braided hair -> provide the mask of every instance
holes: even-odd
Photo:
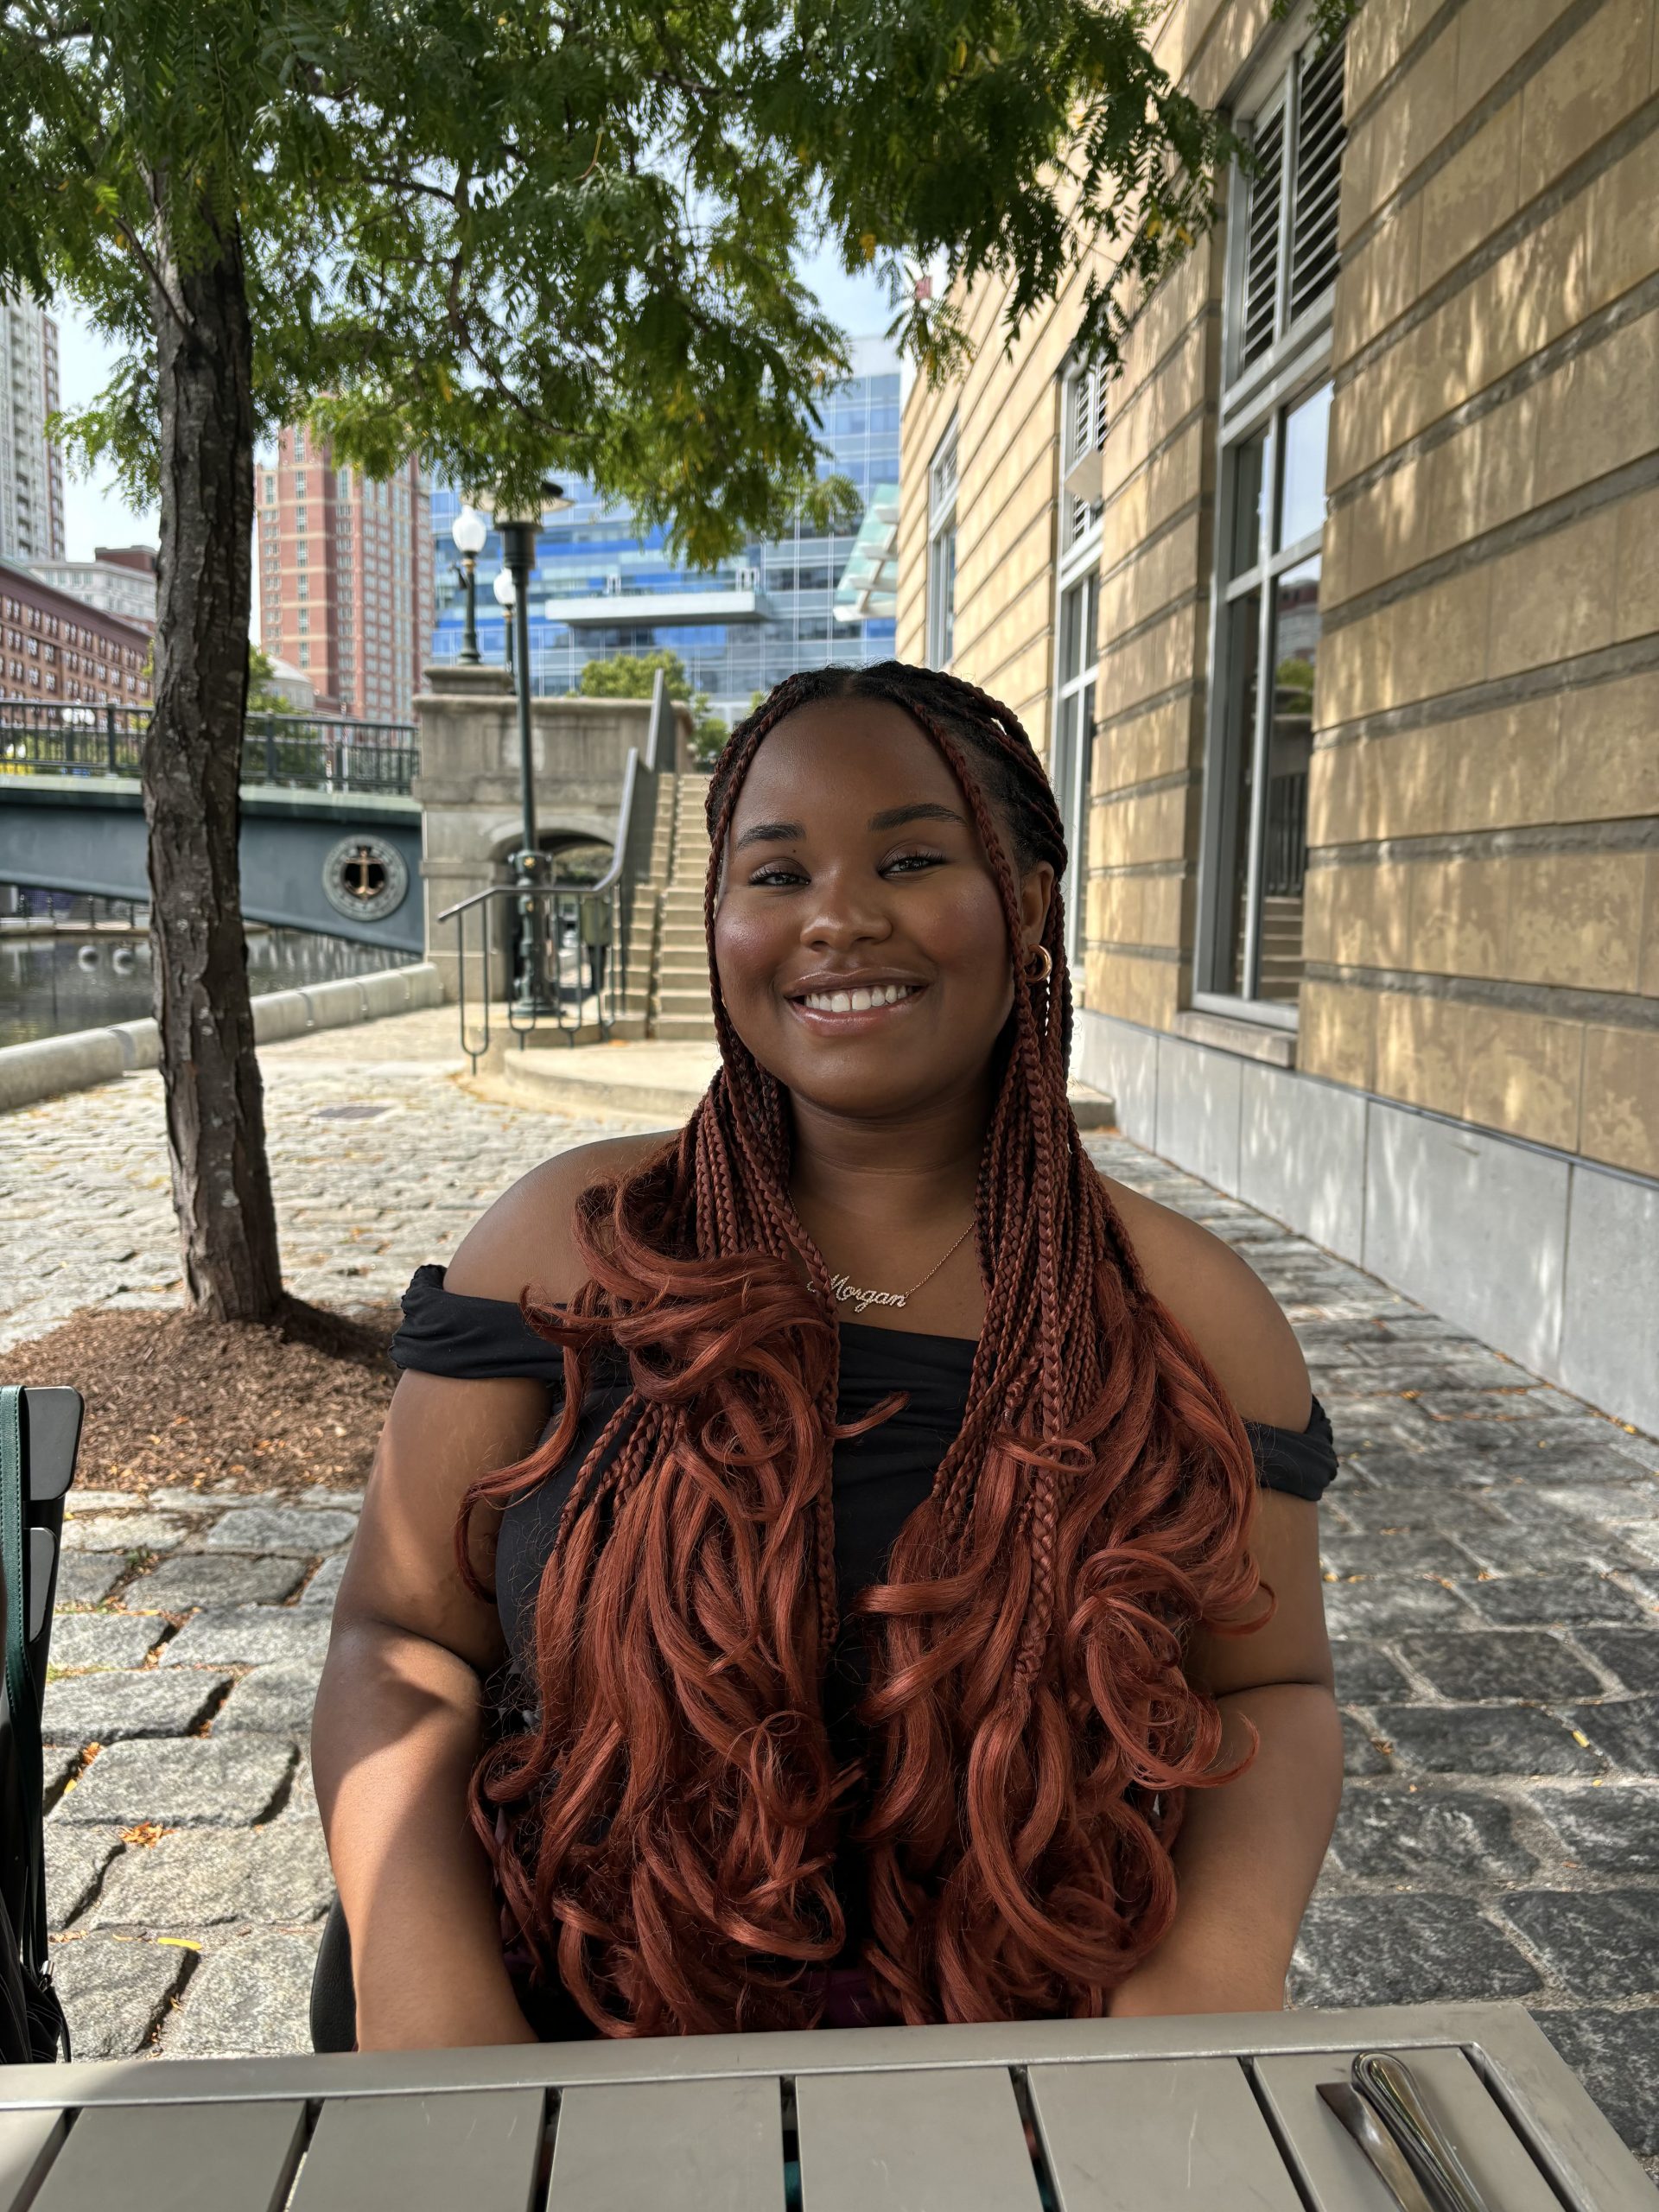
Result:
[[[635,2035],[815,2024],[821,1976],[846,1937],[832,1873],[838,1841],[857,1850],[869,1889],[863,1968],[892,2013],[908,2023],[1094,2014],[1167,1929],[1176,1904],[1171,1850],[1188,1789],[1219,1783],[1220,1714],[1182,1668],[1192,1631],[1235,1621],[1260,1586],[1248,1548],[1256,1484],[1245,1429],[1196,1344],[1151,1292],[1066,1102],[1071,1008],[1058,887],[1043,925],[1050,975],[1017,986],[979,1171],[974,1234],[987,1305],[961,1428],[893,1546],[887,1576],[838,1619],[831,1495],[838,1405],[836,1306],[825,1262],[793,1210],[787,1098],[732,1027],[714,963],[714,921],[728,832],[745,773],[770,731],[802,705],[836,697],[895,702],[939,749],[963,790],[1020,962],[1019,889],[997,817],[1020,866],[1065,864],[1065,831],[1042,766],[1016,717],[995,698],[953,677],[894,662],[792,676],[732,733],[710,781],[705,913],[721,1066],[687,1126],[653,1158],[582,1194],[574,1226],[589,1278],[567,1307],[524,1301],[527,1319],[563,1349],[565,1400],[553,1433],[531,1458],[473,1484],[456,1524],[457,1567],[477,1596],[466,1535],[474,1506],[520,1497],[569,1458],[598,1348],[626,1358],[629,1390],[577,1471],[541,1582],[535,1611],[536,1723],[486,1748],[472,1777],[470,1814],[523,1938],[602,2033]],[[861,1636],[870,1656],[863,1761],[837,1769],[823,1715],[822,1676],[841,1633]]]

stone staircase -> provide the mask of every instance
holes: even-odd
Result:
[[[1264,895],[1262,901],[1258,990],[1262,999],[1295,1002],[1302,971],[1303,897],[1300,895]]]
[[[677,777],[657,824],[658,840],[669,839],[659,874],[653,853],[653,879],[664,886],[658,896],[646,1033],[653,1038],[677,1040],[709,1039],[715,1036],[703,923],[703,896],[709,849],[705,821],[706,776],[688,774]]]

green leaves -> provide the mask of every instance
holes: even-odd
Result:
[[[11,151],[0,227],[0,283],[68,289],[130,346],[124,368],[73,434],[141,480],[154,468],[148,333],[182,310],[179,274],[239,241],[254,324],[258,429],[309,415],[348,458],[378,475],[416,452],[461,480],[527,493],[545,474],[577,471],[669,531],[678,554],[710,563],[803,507],[820,519],[854,506],[845,486],[820,481],[814,402],[848,367],[842,339],[795,275],[804,254],[828,237],[850,270],[874,266],[887,282],[896,337],[931,377],[959,366],[969,346],[956,296],[918,299],[913,272],[940,259],[963,285],[989,276],[1005,288],[1004,340],[1081,273],[1087,345],[1111,359],[1130,307],[1211,220],[1211,174],[1230,147],[1217,123],[1173,90],[1147,50],[1147,7],[1081,0],[570,0],[556,12],[461,0],[91,0],[58,30],[52,0],[0,0],[0,121]]]

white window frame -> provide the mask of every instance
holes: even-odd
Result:
[[[1084,1003],[1084,957],[1089,837],[1089,809],[1099,662],[1100,558],[1102,535],[1101,462],[1105,429],[1104,370],[1073,359],[1060,374],[1059,499],[1056,523],[1058,550],[1053,620],[1054,654],[1052,690],[1050,774],[1071,851],[1071,872],[1066,916],[1066,953],[1076,1003]],[[1082,593],[1092,632],[1085,665],[1073,675],[1065,669],[1068,600]],[[1087,705],[1075,747],[1065,744],[1070,703],[1080,694]],[[1080,397],[1087,436],[1078,435]]]
[[[1205,778],[1202,798],[1192,1004],[1195,1008],[1293,1032],[1300,1026],[1297,1004],[1242,995],[1231,989],[1231,961],[1222,957],[1236,886],[1221,878],[1236,843],[1235,807],[1241,781],[1233,772],[1235,739],[1228,726],[1232,692],[1230,652],[1231,605],[1258,589],[1257,685],[1250,743],[1252,820],[1246,836],[1243,974],[1253,976],[1259,968],[1268,747],[1274,699],[1270,668],[1275,575],[1319,552],[1324,527],[1280,550],[1273,550],[1281,463],[1281,427],[1288,412],[1330,377],[1334,279],[1287,328],[1284,321],[1289,277],[1288,238],[1299,64],[1313,35],[1310,4],[1302,6],[1234,105],[1256,130],[1284,105],[1288,122],[1281,166],[1274,340],[1245,371],[1239,371],[1248,242],[1249,181],[1236,165],[1230,178],[1222,344],[1224,383],[1219,408],[1217,492],[1211,601]],[[1262,473],[1264,527],[1254,564],[1236,578],[1228,574],[1236,531],[1240,453],[1266,428]]]
[[[958,484],[958,424],[955,415],[936,448],[928,469],[928,542],[926,578],[926,645],[928,665],[942,671],[950,669],[954,653],[956,563],[956,521]]]

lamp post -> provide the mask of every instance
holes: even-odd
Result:
[[[514,670],[513,610],[518,595],[512,573],[504,566],[493,579],[493,593],[504,614],[505,661],[509,673]]]
[[[489,525],[484,516],[469,505],[462,505],[452,527],[452,538],[461,556],[464,587],[465,628],[459,659],[462,664],[476,665],[481,663],[476,632],[476,559],[487,540]]]
[[[512,626],[516,648],[513,657],[521,777],[522,836],[520,849],[512,857],[519,892],[520,956],[513,1010],[530,1020],[558,1010],[547,994],[543,935],[537,918],[537,892],[548,879],[548,859],[540,850],[537,828],[531,709],[527,583],[535,564],[535,543],[544,516],[575,506],[556,484],[543,483],[538,501],[520,505],[498,503],[493,518],[500,535],[504,568],[512,590]]]

